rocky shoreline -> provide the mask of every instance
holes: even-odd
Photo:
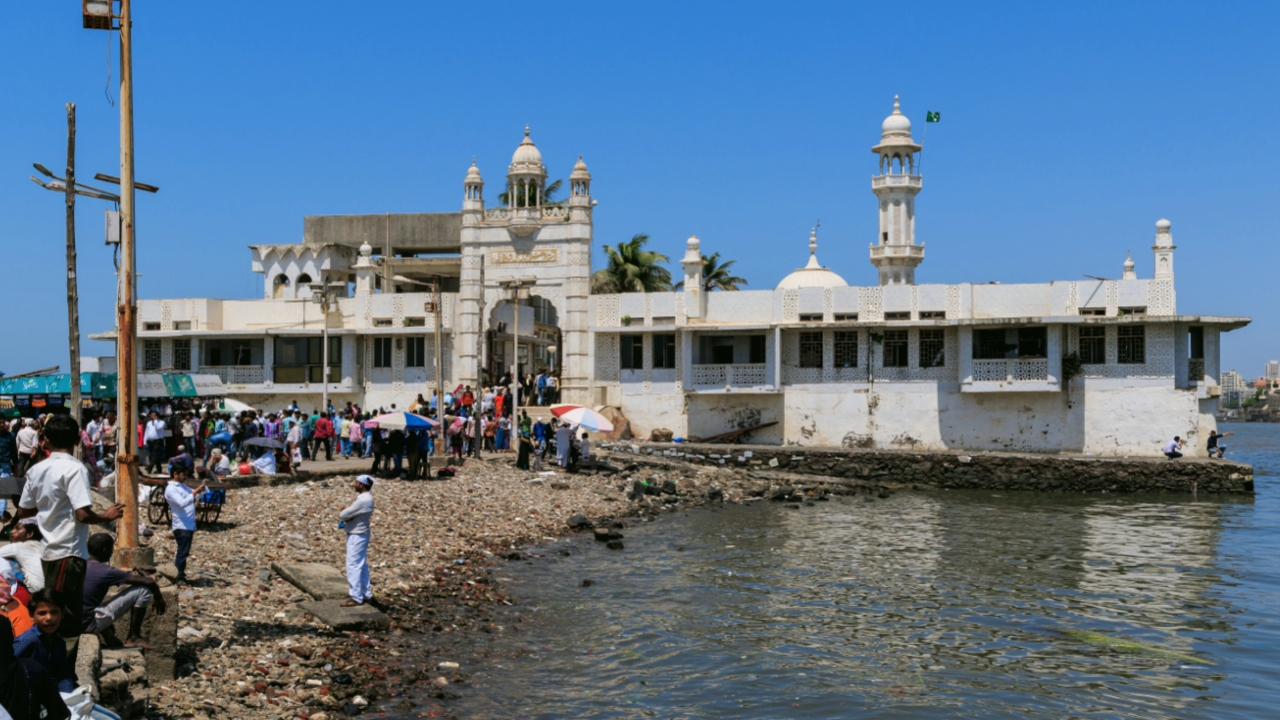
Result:
[[[438,481],[386,481],[375,486],[376,511],[370,556],[377,605],[390,617],[390,630],[375,633],[334,631],[298,607],[310,598],[271,571],[271,563],[308,562],[344,568],[344,535],[336,527],[336,513],[354,494],[345,478],[314,479],[297,484],[252,487],[231,491],[218,528],[197,532],[189,572],[195,583],[179,595],[177,679],[152,683],[150,717],[299,718],[317,720],[375,712],[415,712],[427,717],[448,717],[448,700],[485,656],[490,641],[519,633],[522,619],[493,573],[499,562],[525,559],[528,546],[550,542],[571,533],[595,530],[597,540],[624,551],[626,541],[616,532],[631,523],[710,502],[778,501],[794,506],[822,501],[833,495],[863,495],[870,501],[918,485],[882,472],[870,478],[824,477],[764,464],[696,464],[664,452],[634,454],[627,443],[601,453],[617,472],[597,474],[532,473],[515,470],[513,455],[491,455],[485,460],[467,462],[453,479]],[[175,545],[162,529],[152,540],[158,563],[170,562]]]
[[[451,685],[467,682],[467,662],[462,659],[480,638],[520,631],[494,622],[493,609],[510,605],[491,570],[496,561],[520,559],[528,546],[548,542],[585,527],[694,506],[723,496],[740,497],[746,484],[760,482],[734,472],[646,463],[613,475],[529,473],[514,469],[514,455],[490,455],[484,462],[469,461],[454,478],[442,481],[386,481],[374,486],[376,505],[370,559],[377,605],[391,618],[390,630],[379,633],[333,631],[298,607],[310,598],[269,570],[273,562],[311,562],[344,568],[345,536],[336,527],[336,514],[354,495],[344,477],[313,480],[299,484],[252,487],[231,491],[218,527],[197,532],[188,571],[194,583],[179,594],[177,680],[152,682],[150,717],[331,718],[377,710],[448,714],[443,706],[419,705],[424,700],[447,700]],[[151,542],[158,565],[171,562],[174,545],[167,531],[159,528]],[[635,482],[648,482],[656,493],[630,502],[627,496]]]

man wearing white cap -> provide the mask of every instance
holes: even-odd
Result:
[[[356,500],[340,512],[340,522],[339,527],[345,529],[347,536],[347,550],[346,559],[350,598],[342,603],[343,608],[361,605],[372,598],[370,583],[370,573],[367,555],[370,533],[370,519],[375,509],[371,489],[375,481],[374,477],[366,474],[358,476],[353,482],[353,488],[358,494]]]

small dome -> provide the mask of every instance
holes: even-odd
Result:
[[[524,138],[513,154],[511,165],[515,168],[521,166],[526,166],[541,167],[542,163],[542,157],[540,152],[536,147],[530,138],[530,129],[526,125]]]
[[[372,253],[373,249],[371,245],[366,241],[360,246],[359,250],[359,254],[364,257],[370,257]]]
[[[899,98],[895,94],[894,107],[893,113],[886,118],[882,124],[882,135],[887,137],[893,135],[905,135],[910,138],[911,130],[911,122],[900,110]]]
[[[820,265],[816,258],[816,226],[811,232],[809,243],[810,257],[806,266],[791,273],[780,282],[776,289],[847,287],[848,283],[840,276],[834,272]]]
[[[1171,222],[1166,219],[1161,219],[1156,222],[1156,227],[1159,232],[1168,232],[1171,227]]]
[[[1130,253],[1126,260],[1123,264],[1124,271],[1133,271],[1135,267],[1135,263],[1132,258]]]
[[[477,166],[474,157],[473,161],[466,174],[465,183],[470,184],[478,184],[483,182],[481,176],[480,172]]]
[[[575,165],[571,174],[571,179],[578,179],[589,180],[591,176],[585,163],[581,155],[580,155]]]

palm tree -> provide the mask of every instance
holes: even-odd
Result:
[[[746,279],[730,275],[730,267],[735,264],[736,260],[720,262],[720,253],[717,252],[710,256],[702,255],[702,266],[703,290],[709,292],[714,290],[735,291],[748,284]],[[683,290],[683,281],[673,286],[673,290]]]
[[[618,243],[615,247],[603,246],[609,263],[607,267],[595,272],[592,277],[592,292],[602,294],[629,292],[661,292],[671,290],[671,273],[659,264],[669,261],[668,257],[660,253],[643,250],[649,239],[646,234],[635,234],[630,241]]]
[[[565,201],[561,199],[557,199],[556,195],[562,190],[563,180],[556,180],[546,185],[542,194],[542,206],[557,207],[563,205]],[[533,196],[526,198],[524,190],[517,190],[514,207],[532,207]],[[498,201],[504,206],[510,207],[513,205],[509,201],[509,192],[504,191],[498,195]]]

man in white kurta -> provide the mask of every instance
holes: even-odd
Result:
[[[355,500],[340,512],[340,518],[347,535],[347,548],[346,559],[350,598],[341,604],[345,607],[360,605],[372,598],[370,583],[370,573],[367,555],[370,533],[370,520],[374,510],[374,501],[370,490],[376,479],[370,475],[360,475],[353,482],[353,489],[359,494]]]

